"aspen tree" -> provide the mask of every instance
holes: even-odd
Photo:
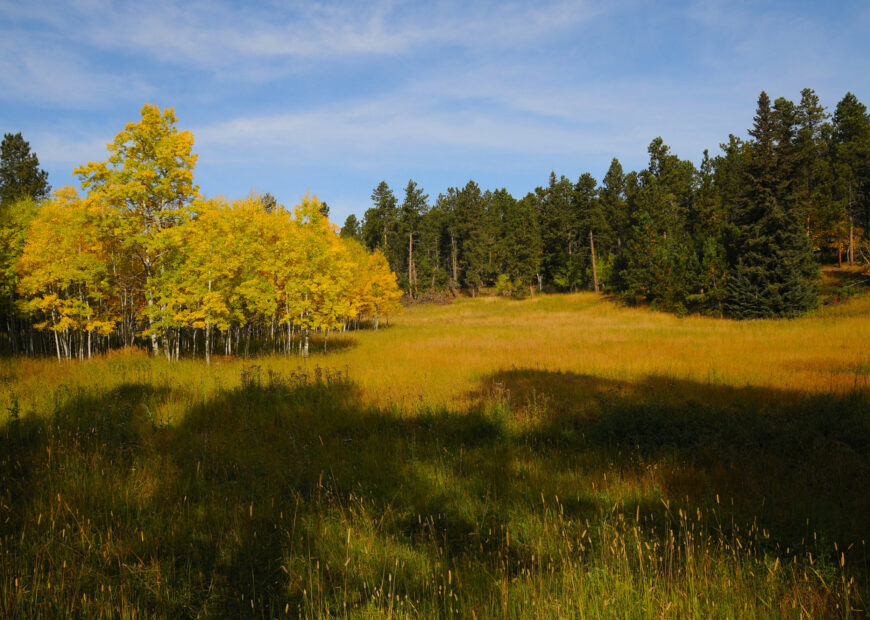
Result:
[[[157,106],[147,104],[141,109],[141,121],[128,123],[108,146],[109,158],[103,162],[91,162],[75,169],[83,188],[89,192],[88,199],[103,207],[106,226],[124,249],[136,259],[127,264],[136,268],[138,284],[136,294],[144,298],[153,354],[158,353],[158,337],[165,337],[165,330],[158,326],[166,322],[168,309],[155,304],[154,278],[165,270],[164,258],[167,251],[161,238],[165,231],[190,218],[190,201],[198,195],[198,188],[192,180],[197,156],[192,153],[193,135],[187,131],[179,131],[175,126],[177,120],[171,107],[161,111]]]

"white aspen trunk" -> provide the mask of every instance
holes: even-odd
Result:
[[[58,334],[57,330],[53,330],[56,348],[58,362],[62,361],[61,360],[61,352]],[[55,323],[55,313],[52,309],[52,323]]]
[[[310,328],[306,326],[303,331],[303,352],[302,350],[303,358],[309,358],[309,338]]]
[[[152,352],[155,357],[159,354],[159,349],[158,340],[156,334],[154,333],[153,326],[154,321],[151,312],[149,312],[148,321],[149,319],[149,328],[152,347]],[[147,302],[149,309],[153,308],[154,303],[152,294],[149,289],[148,296],[148,300]]]
[[[285,306],[287,317],[286,347],[285,352],[287,356],[291,355],[292,351],[292,323],[289,317],[290,317],[289,301],[285,299]]]
[[[211,325],[207,321],[205,328],[205,344],[204,342],[205,350],[205,359],[208,366],[210,363],[210,345]]]

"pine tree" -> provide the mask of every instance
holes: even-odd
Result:
[[[792,146],[788,143],[790,124],[784,114],[774,114],[767,93],[761,92],[753,127],[749,132],[753,139],[749,146],[745,168],[744,187],[735,221],[737,232],[725,309],[734,318],[795,317],[815,306],[817,302],[816,278],[817,268],[805,230],[793,204],[789,204],[792,195],[793,173]],[[781,103],[780,109],[788,107]]]
[[[404,257],[405,273],[407,280],[406,289],[411,297],[417,297],[418,278],[417,267],[418,261],[415,257],[415,241],[418,237],[421,220],[428,210],[428,196],[413,180],[409,180],[408,184],[405,189],[405,196],[398,213],[398,227],[403,244],[407,242],[407,251]]]
[[[870,120],[866,107],[851,93],[847,93],[837,105],[833,120],[832,152],[833,158],[834,198],[839,208],[840,219],[844,224],[848,237],[848,259],[850,266],[855,264],[855,251],[860,233],[859,229],[870,229]]]
[[[613,232],[615,247],[610,250],[615,254],[621,252],[624,243],[628,236],[630,227],[630,219],[626,202],[626,176],[618,159],[613,158],[609,168],[602,181],[602,186],[599,193],[600,208],[607,222],[608,228]]]
[[[518,291],[528,289],[531,294],[540,267],[541,255],[541,241],[539,225],[535,211],[533,194],[517,202],[506,190],[502,189],[493,193],[493,207],[498,210],[501,229],[498,236],[497,249],[499,260],[499,273],[508,279],[504,284],[512,291]]]
[[[39,201],[47,197],[51,189],[47,181],[48,173],[39,168],[39,162],[35,153],[31,152],[29,143],[23,139],[21,132],[15,134],[5,133],[0,147],[0,209],[18,200],[29,198]]]
[[[398,202],[392,190],[385,181],[381,181],[373,191],[371,197],[373,206],[366,211],[361,229],[363,241],[369,250],[380,249],[388,261],[392,270],[396,272],[401,272],[401,256],[404,245],[397,234],[398,216]]]
[[[574,184],[564,176],[556,177],[555,173],[551,172],[548,186],[544,188],[537,188],[542,246],[542,274],[545,281],[554,283],[564,288],[571,288],[564,285],[565,280],[560,276],[561,286],[556,280],[557,274],[564,273],[578,248],[579,235],[576,211],[572,208],[574,199]]]
[[[343,226],[341,228],[340,235],[342,238],[359,240],[361,238],[361,234],[359,222],[354,214],[350,214],[346,219]]]

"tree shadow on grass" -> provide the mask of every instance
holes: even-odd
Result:
[[[542,453],[554,450],[596,455],[596,459],[630,471],[656,470],[652,477],[665,498],[705,507],[726,501],[743,520],[757,519],[787,546],[798,547],[815,534],[845,546],[870,539],[870,400],[863,390],[843,395],[811,395],[768,388],[722,386],[653,375],[633,383],[572,373],[514,369],[489,376],[478,394],[505,401],[522,428],[522,439]]]
[[[144,384],[128,384],[102,394],[73,396],[48,420],[26,419],[4,427],[0,455],[3,465],[4,545],[15,544],[3,570],[0,609],[10,615],[62,612],[89,615],[133,606],[144,614],[179,617],[337,613],[393,598],[444,603],[448,585],[467,598],[492,596],[500,576],[515,580],[557,564],[584,531],[618,519],[653,521],[662,533],[677,527],[672,507],[727,511],[732,528],[758,521],[782,547],[809,546],[813,533],[842,545],[868,538],[870,423],[865,395],[814,397],[765,389],[740,389],[653,377],[631,383],[567,373],[517,370],[488,376],[479,390],[480,406],[465,415],[439,409],[405,416],[364,406],[354,385],[335,372],[312,377],[280,376],[223,391],[204,402],[189,399],[187,414],[176,427],[157,425],[148,413],[167,395]],[[27,576],[30,588],[22,595],[5,586]],[[448,610],[429,606],[430,614]]]

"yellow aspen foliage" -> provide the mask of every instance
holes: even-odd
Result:
[[[162,348],[168,359],[177,358],[183,349],[195,354],[201,341],[207,362],[220,343],[228,356],[237,351],[244,334],[245,354],[252,338],[279,350],[308,354],[311,333],[320,332],[325,347],[329,333],[366,318],[377,328],[381,317],[399,309],[400,288],[382,253],[370,254],[356,241],[341,238],[318,197],[306,195],[292,211],[254,195],[241,200],[201,199],[192,177],[195,164],[192,133],[176,129],[174,111],[145,104],[140,122],[128,123],[108,146],[109,159],[76,168],[86,195],[81,199],[74,188],[62,188],[38,211],[27,233],[21,257],[7,281],[17,281],[25,311],[38,320],[37,328],[53,331],[58,357],[91,354],[92,336],[103,337],[101,348],[133,344],[137,338],[147,338],[155,355]]]
[[[133,292],[147,303],[148,332],[155,354],[158,346],[158,338],[171,323],[169,309],[155,304],[155,277],[165,270],[164,258],[169,253],[162,235],[166,231],[190,218],[189,204],[198,195],[198,188],[192,180],[197,156],[192,153],[194,135],[187,131],[179,131],[175,126],[176,118],[171,108],[161,110],[153,105],[147,104],[141,109],[141,121],[128,123],[107,146],[109,157],[105,162],[91,162],[75,169],[75,173],[80,177],[82,188],[88,191],[88,201],[98,206],[103,217],[103,227],[133,259],[122,261],[123,266],[136,270],[126,277],[139,285]]]
[[[68,358],[73,356],[72,332],[79,332],[79,355],[84,356],[86,333],[88,354],[90,353],[91,335],[96,332],[104,336],[112,332],[117,322],[112,301],[113,293],[106,261],[105,246],[100,229],[96,225],[97,217],[92,208],[80,199],[74,187],[65,187],[56,191],[50,200],[41,207],[32,221],[17,269],[20,277],[19,291],[24,298],[23,311],[43,318],[34,327],[54,331],[58,357],[64,352]]]

